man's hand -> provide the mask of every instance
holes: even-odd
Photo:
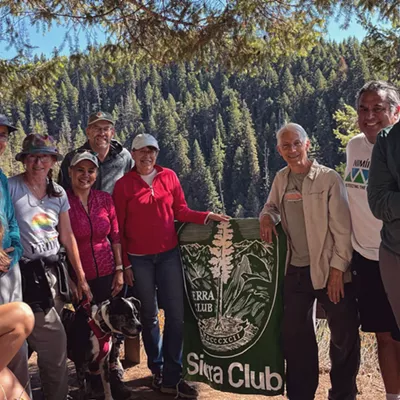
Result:
[[[344,287],[343,272],[335,268],[331,267],[327,286],[327,293],[330,301],[336,304],[340,302],[341,298],[344,298]]]
[[[265,214],[261,217],[260,222],[260,236],[262,240],[267,242],[268,243],[272,243],[273,239],[273,235],[278,236],[275,225],[270,215],[266,214]]]

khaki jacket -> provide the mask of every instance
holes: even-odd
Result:
[[[344,281],[349,282],[351,278],[349,267],[352,256],[351,231],[351,221],[346,189],[342,179],[337,172],[314,161],[307,176],[304,180],[302,190],[304,215],[310,258],[310,269],[312,282],[314,289],[322,289],[326,286],[331,266],[344,272]],[[277,225],[281,220],[283,229],[287,234],[287,227],[289,222],[285,220],[285,214],[281,213],[283,206],[283,199],[288,183],[289,168],[285,167],[276,174],[268,199],[260,215],[268,214]]]

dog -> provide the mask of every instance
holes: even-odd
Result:
[[[109,369],[109,355],[112,344],[112,333],[117,333],[122,334],[126,337],[131,338],[135,337],[140,334],[142,327],[139,319],[140,301],[133,297],[127,298],[115,297],[96,305],[91,305],[87,300],[82,302],[74,311],[68,309],[64,309],[62,315],[62,320],[67,336],[67,347],[68,357],[75,365],[78,383],[80,392],[79,395],[82,400],[87,398],[87,388],[85,375],[88,370],[97,371],[100,369],[101,378],[104,391],[104,400],[113,400],[110,384]]]

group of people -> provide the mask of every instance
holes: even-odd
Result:
[[[330,330],[331,386],[328,396],[329,400],[354,400],[357,394],[356,380],[360,362],[359,324],[362,331],[376,333],[379,365],[388,400],[400,400],[400,298],[396,289],[400,279],[400,131],[400,96],[397,88],[384,81],[369,81],[358,91],[356,103],[360,133],[351,139],[346,148],[346,166],[344,179],[333,170],[309,158],[310,141],[304,129],[296,123],[287,123],[276,134],[278,151],[287,164],[275,177],[266,203],[260,215],[260,234],[263,241],[272,242],[276,224],[280,222],[288,238],[288,253],[284,285],[284,312],[282,334],[284,355],[286,360],[286,375],[287,395],[290,400],[313,400],[316,393],[319,371],[313,307],[317,299],[325,311]]]
[[[46,135],[30,134],[23,140],[22,151],[15,156],[24,166],[24,173],[8,179],[0,172],[0,216],[2,239],[0,258],[0,316],[3,311],[25,318],[22,326],[17,317],[8,319],[19,327],[8,352],[0,356],[0,389],[10,390],[2,379],[12,383],[12,371],[19,382],[13,386],[28,397],[30,392],[25,336],[31,349],[37,352],[44,399],[62,400],[68,398],[66,337],[60,317],[64,304],[70,300],[77,304],[85,297],[98,303],[113,296],[124,295],[124,284],[134,285],[135,295],[141,302],[141,320],[143,327],[143,339],[154,389],[188,398],[195,398],[198,392],[182,379],[183,305],[183,277],[174,220],[203,224],[212,221],[228,221],[227,215],[196,211],[188,208],[178,177],[172,170],[158,165],[159,144],[153,136],[142,133],[133,139],[131,153],[114,140],[114,121],[111,115],[101,111],[89,116],[86,144],[63,157],[59,153],[52,138]],[[286,361],[287,394],[290,400],[312,400],[319,382],[318,353],[314,323],[314,304],[317,299],[325,310],[331,334],[331,379],[330,400],[354,400],[357,394],[356,378],[360,361],[359,329],[376,334],[379,364],[388,400],[400,399],[400,299],[395,288],[400,280],[400,171],[397,151],[400,147],[399,119],[400,97],[398,89],[384,81],[370,81],[359,91],[356,101],[360,134],[351,139],[346,149],[347,159],[344,179],[335,171],[309,158],[310,139],[299,124],[287,123],[277,133],[277,150],[288,165],[275,176],[266,204],[260,214],[260,234],[263,240],[272,242],[276,224],[281,222],[289,243],[284,286],[283,348]],[[110,360],[110,379],[113,396],[117,399],[128,399],[131,393],[121,380],[123,372],[118,356],[122,337],[115,335]],[[10,134],[16,129],[5,116],[0,115],[0,154],[4,151]],[[158,299],[162,304],[165,314],[164,334],[161,339],[158,317]],[[62,160],[59,183],[54,182],[52,173],[55,163]],[[2,319],[0,323],[0,344],[10,328]],[[99,371],[92,371],[88,378],[95,388]],[[30,305],[30,310],[22,304],[22,300]]]
[[[22,300],[30,306],[34,316],[34,325],[27,339],[30,349],[36,351],[43,393],[46,400],[68,399],[67,340],[60,316],[65,303],[71,301],[77,305],[84,297],[98,303],[115,296],[124,295],[124,284],[132,285],[135,280],[135,294],[141,302],[141,316],[144,343],[153,377],[152,386],[164,393],[179,394],[188,398],[196,397],[198,392],[182,379],[183,305],[183,280],[174,220],[204,224],[209,220],[226,221],[228,216],[206,212],[197,212],[188,208],[179,180],[173,171],[156,165],[159,148],[157,140],[151,135],[141,134],[134,139],[130,153],[113,139],[115,133],[113,117],[104,111],[90,115],[86,131],[88,140],[84,145],[63,157],[58,151],[52,138],[48,135],[30,134],[24,140],[15,160],[24,164],[24,172],[9,179],[0,173],[1,190],[1,222],[4,229],[3,247],[8,263],[0,266],[3,272],[0,278],[1,303],[5,304]],[[110,383],[114,399],[128,399],[132,392],[122,382],[123,370],[119,360],[120,335],[115,335],[110,356]],[[8,366],[30,396],[26,346],[21,342],[21,349]],[[9,136],[16,129],[5,116],[0,116],[0,152],[4,151]],[[165,323],[163,340],[159,331],[157,298],[162,300],[165,313]],[[102,390],[99,371],[90,371],[88,378],[91,388]],[[53,170],[55,163],[62,160],[58,184],[53,181]]]

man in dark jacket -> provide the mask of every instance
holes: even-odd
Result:
[[[112,194],[114,188],[115,182],[119,179],[135,165],[128,150],[122,147],[120,143],[113,139],[115,132],[114,121],[111,115],[105,112],[100,111],[90,115],[86,132],[88,140],[82,147],[69,153],[65,156],[61,166],[59,178],[59,183],[66,189],[70,188],[71,186],[68,170],[71,161],[76,152],[82,149],[90,149],[96,153],[99,160],[99,168],[97,177],[94,188]]]
[[[66,190],[71,187],[71,183],[68,171],[72,159],[77,152],[87,149],[91,150],[96,154],[99,161],[99,166],[96,181],[93,188],[112,194],[116,181],[133,168],[134,162],[129,151],[123,147],[120,143],[113,139],[115,132],[114,121],[111,115],[105,112],[100,111],[90,115],[86,132],[88,140],[84,145],[66,155],[61,165],[59,177],[59,182]],[[122,380],[123,370],[117,358],[117,365],[111,365],[110,383],[113,396],[118,399],[125,399],[131,397],[131,391],[123,384]],[[122,338],[118,337],[117,341],[113,343],[113,350],[118,358],[120,345],[122,344]],[[96,385],[95,381],[92,385]]]
[[[385,129],[378,135],[376,143],[373,150],[369,172],[368,189],[368,199],[371,210],[375,217],[383,222],[383,226],[381,232],[381,243],[379,251],[379,263],[382,280],[398,326],[400,327],[400,297],[398,289],[400,281],[400,162],[399,158],[400,150],[400,124],[398,121],[396,124]],[[399,111],[399,102],[394,106],[398,115]],[[400,337],[393,338],[400,341]]]

